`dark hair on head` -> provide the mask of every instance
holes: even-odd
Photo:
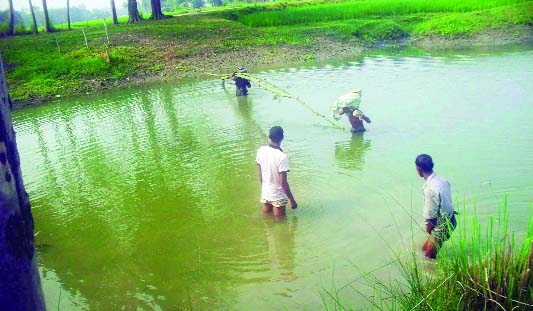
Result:
[[[431,156],[430,156],[426,154],[421,154],[419,155],[418,155],[415,161],[416,166],[418,166],[423,172],[430,173],[433,171],[434,164],[432,160]]]
[[[269,136],[270,140],[275,143],[279,143],[283,140],[284,136],[284,134],[283,129],[279,126],[275,126],[270,129]]]

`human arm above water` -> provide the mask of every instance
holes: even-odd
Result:
[[[287,178],[287,172],[285,171],[279,173],[281,184],[283,190],[287,196],[290,202],[292,210],[297,208],[297,202],[296,202],[292,193],[289,186]]]
[[[435,219],[425,219],[426,231],[429,234],[431,234],[431,232],[435,227],[437,224],[437,220]]]
[[[353,116],[357,118],[362,121],[364,120],[365,122],[370,123],[371,123],[371,121],[369,117],[364,114],[361,110],[357,109],[356,108],[353,112]]]

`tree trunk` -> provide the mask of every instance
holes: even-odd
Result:
[[[44,32],[51,32],[52,30],[50,25],[48,13],[46,0],[42,0],[44,17]]]
[[[165,17],[162,12],[161,5],[161,0],[151,0],[151,4],[152,14],[150,18],[150,19],[159,20],[165,18]]]
[[[70,0],[67,0],[67,18],[68,30],[71,30],[71,26],[70,11]]]
[[[204,0],[193,0],[193,7],[196,8],[200,8],[204,7]]]
[[[14,34],[14,14],[13,1],[11,0],[9,0],[9,18],[8,23],[9,25],[7,33],[8,36],[13,36]]]
[[[128,0],[128,12],[129,18],[128,23],[137,23],[142,21],[142,19],[138,12],[137,1],[135,0]]]
[[[113,19],[113,24],[118,24],[118,22],[116,10],[115,4],[114,0],[109,1],[111,2],[112,15]]]
[[[0,61],[0,307],[9,310],[45,310],[45,304],[34,250],[34,226],[29,199],[24,187],[21,173],[19,156],[17,148],[15,134],[12,124],[11,111],[12,107],[7,90],[2,62]]]
[[[31,0],[28,0],[29,4],[29,8],[32,16],[33,26],[33,32],[34,34],[38,34],[38,28],[36,20],[34,11]]]

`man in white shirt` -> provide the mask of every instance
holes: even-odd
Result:
[[[287,174],[289,171],[289,165],[288,156],[282,150],[280,145],[284,137],[283,129],[279,126],[275,126],[270,129],[269,137],[271,142],[268,146],[261,146],[257,152],[256,162],[258,165],[261,188],[261,201],[264,205],[263,212],[268,213],[274,212],[274,216],[279,217],[285,216],[286,212],[286,205],[289,201],[292,209],[297,209],[297,204],[291,192],[287,179]]]
[[[457,223],[455,217],[456,212],[454,211],[450,183],[444,178],[433,172],[434,165],[431,156],[425,154],[421,154],[415,159],[416,169],[420,177],[425,179],[423,190],[424,196],[424,203],[423,216],[425,220],[426,230],[429,235],[428,239],[422,247],[426,257],[434,259],[439,249],[444,241],[448,240],[452,232],[456,227]]]

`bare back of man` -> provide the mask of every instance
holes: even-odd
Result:
[[[340,114],[347,114],[348,118],[349,121],[352,127],[351,131],[353,132],[351,133],[361,133],[365,131],[366,131],[363,121],[368,122],[366,123],[371,123],[371,122],[370,118],[369,118],[358,109],[352,109],[345,107]]]

